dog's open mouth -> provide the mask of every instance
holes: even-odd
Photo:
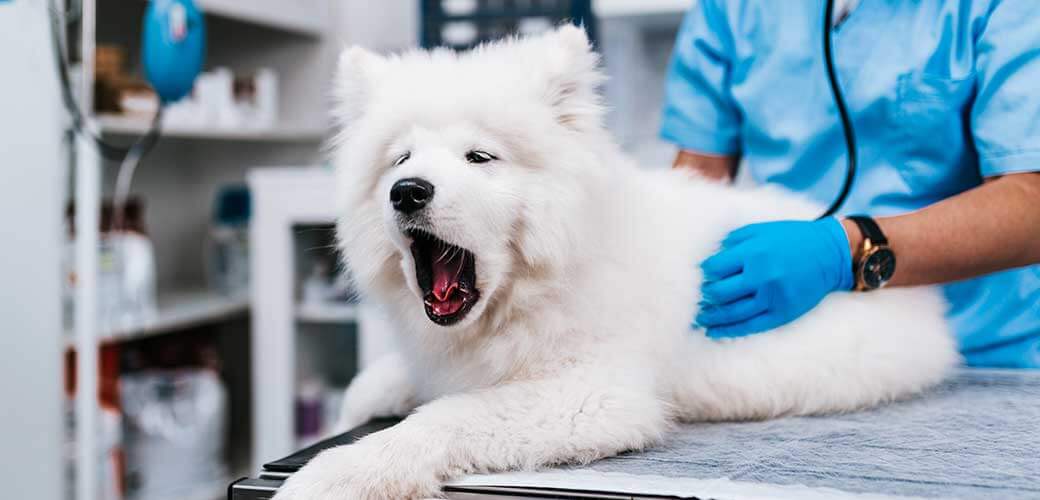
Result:
[[[423,294],[425,311],[430,320],[445,327],[461,320],[478,300],[479,292],[476,287],[475,256],[468,250],[445,242],[427,233],[416,231],[409,231],[408,236],[412,238],[411,251],[415,264],[416,279]]]

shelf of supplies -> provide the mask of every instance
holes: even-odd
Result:
[[[230,128],[207,126],[188,126],[182,125],[168,126],[164,124],[162,131],[163,136],[168,137],[192,139],[242,141],[318,142],[326,136],[326,129],[322,127],[291,125],[281,125],[270,128],[252,128],[248,127]],[[96,117],[103,134],[119,136],[138,136],[147,132],[150,124],[148,118],[143,118],[104,114]]]
[[[358,308],[357,304],[340,303],[327,303],[323,304],[305,303],[297,304],[296,311],[296,320],[307,323],[341,323],[357,321],[358,315]]]
[[[638,16],[677,15],[681,14],[690,8],[691,4],[690,0],[593,0],[593,10],[596,16],[600,18],[634,17]]]
[[[187,290],[159,294],[158,300],[158,314],[153,318],[133,322],[115,327],[102,329],[98,334],[100,343],[111,343],[139,339],[186,329],[192,327],[216,322],[243,314],[248,311],[250,303],[248,295],[228,296],[209,290]],[[66,339],[69,346],[73,345],[73,332],[69,328],[66,332]]]

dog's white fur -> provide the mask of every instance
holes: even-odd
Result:
[[[813,217],[820,208],[778,189],[739,190],[676,172],[638,170],[623,156],[601,125],[598,60],[581,29],[565,27],[543,36],[488,45],[469,53],[417,51],[385,58],[354,47],[343,53],[338,81],[343,133],[338,149],[342,219],[338,230],[345,259],[367,297],[390,310],[399,334],[400,351],[365,369],[348,388],[340,429],[350,428],[380,414],[403,414],[417,408],[403,423],[352,445],[325,451],[285,483],[277,500],[404,499],[438,496],[441,481],[464,473],[533,468],[562,463],[581,463],[660,442],[674,421],[746,419],[850,411],[911,395],[939,381],[959,359],[943,318],[944,304],[933,289],[891,289],[870,293],[834,293],[803,318],[768,333],[730,341],[714,341],[691,329],[701,280],[697,263],[714,252],[727,231],[756,221]],[[437,186],[427,213],[437,237],[473,251],[481,299],[455,327],[437,326],[426,317],[408,244],[387,198],[391,184],[406,177],[422,177]],[[472,148],[493,152],[500,160],[484,165],[467,164],[463,155]],[[404,164],[391,165],[404,151],[412,154]]]

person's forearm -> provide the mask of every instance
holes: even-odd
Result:
[[[1005,176],[915,212],[904,215],[877,219],[897,258],[897,265],[890,286],[907,286],[946,283],[1007,269],[1040,263],[1040,173],[1024,173]],[[854,223],[844,219],[843,224],[850,240],[850,246],[855,256],[861,246],[862,235]]]
[[[689,169],[709,179],[731,182],[734,177],[739,160],[739,156],[733,155],[728,156],[703,154],[687,150],[680,150],[673,164],[673,168],[680,169]]]

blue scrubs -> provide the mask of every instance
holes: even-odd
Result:
[[[854,121],[860,162],[854,187],[841,212],[883,216],[913,211],[977,186],[987,177],[1040,170],[1040,10],[1035,0],[863,0],[832,33],[836,70]],[[741,155],[751,177],[759,183],[778,183],[827,205],[837,196],[846,172],[845,147],[840,123],[826,79],[821,44],[824,0],[699,0],[684,19],[669,68],[661,136],[682,148],[703,153]],[[1040,266],[1029,266],[943,286],[951,308],[948,316],[959,339],[961,350],[970,365],[1040,368]]]

